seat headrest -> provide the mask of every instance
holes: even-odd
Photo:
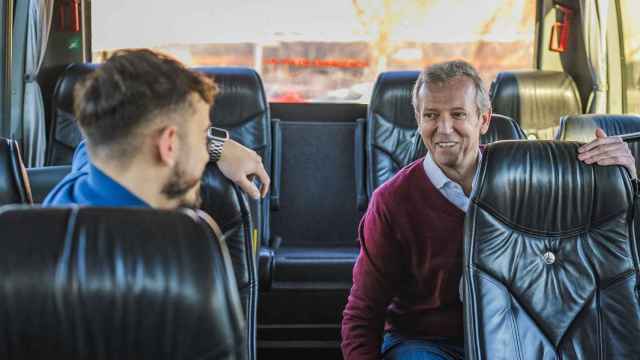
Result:
[[[376,114],[401,127],[408,128],[416,128],[417,125],[412,103],[412,91],[416,81],[420,73],[417,71],[391,71],[381,73],[378,77],[376,81],[370,102],[368,111],[372,114]]]
[[[581,101],[577,87],[571,76],[563,72],[549,71],[509,71],[507,72],[500,72],[495,80],[491,85],[491,99],[493,111],[513,118],[525,129],[550,129],[556,127],[561,116],[582,113]]]
[[[502,141],[487,145],[483,155],[479,177],[473,202],[479,207],[489,212],[518,231],[541,236],[558,236],[576,234],[604,222],[625,211],[631,206],[633,192],[628,174],[624,167],[587,165],[577,159],[577,149],[582,144],[573,142],[541,141]],[[521,204],[535,204],[525,208]]]
[[[46,165],[57,165],[70,164],[75,147],[82,141],[83,136],[77,124],[74,113],[74,90],[77,83],[84,77],[96,70],[100,66],[97,64],[78,63],[80,64],[70,64],[60,76],[56,84],[53,96],[51,111],[51,127],[49,135],[49,143],[47,146]]]
[[[74,88],[80,79],[96,70],[99,65],[97,64],[81,63],[76,63],[68,66],[60,77],[56,85],[54,92],[54,102],[56,109],[54,110],[61,110],[70,114],[74,114]]]
[[[597,114],[566,116],[561,119],[560,128],[558,135],[559,140],[571,141],[588,142],[595,139],[595,131],[598,127],[603,129],[607,135],[612,136],[622,135],[636,132],[640,132],[640,116],[634,115],[619,115]]]
[[[145,209],[73,208],[22,208],[6,207],[0,211],[0,226],[2,233],[0,244],[0,280],[4,289],[0,294],[0,319],[5,330],[0,348],[0,357],[25,358],[99,358],[104,359],[127,358],[164,359],[225,358],[235,359],[242,349],[243,321],[234,277],[226,247],[213,233],[206,217],[193,211],[166,211]]]
[[[0,205],[13,204],[32,204],[32,196],[27,174],[22,161],[18,145],[14,140],[0,138]]]
[[[219,88],[219,93],[216,98],[212,110],[211,117],[215,126],[227,128],[236,127],[268,112],[268,107],[262,82],[259,75],[255,70],[247,68],[239,68],[199,67],[193,69],[213,78]]]
[[[490,124],[487,132],[480,137],[480,144],[486,144],[501,140],[519,140],[526,139],[525,134],[515,120],[507,116],[496,114],[492,114]]]

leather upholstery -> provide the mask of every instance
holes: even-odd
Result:
[[[288,290],[312,289],[322,284],[322,289],[341,290],[350,290],[352,283],[350,275],[360,250],[352,246],[300,246],[286,246],[277,250],[275,259],[276,269],[273,273],[273,277],[271,286],[273,289]]]
[[[488,131],[480,137],[480,144],[486,144],[501,140],[518,140],[525,139],[525,134],[516,122],[512,119],[506,116],[493,113]],[[427,150],[418,131],[417,131],[412,144],[412,155],[410,158],[410,162],[426,155]]]
[[[0,213],[0,227],[3,232],[0,252],[1,280],[4,289],[0,294],[0,320],[4,329],[0,346],[0,358],[9,359],[242,359],[244,327],[234,276],[224,241],[216,238],[205,215],[186,210],[182,212],[138,209],[79,208],[54,209],[6,208]]]
[[[568,74],[562,72],[534,70],[530,71],[518,71],[500,72],[495,80],[491,85],[491,99],[493,111],[499,114],[503,114],[516,120],[528,135],[540,139],[551,139],[555,133],[561,116],[578,114],[582,114],[582,106],[578,90],[574,81]]]
[[[96,69],[98,65],[92,64],[79,63],[77,64],[70,64],[60,76],[56,84],[52,98],[51,115],[51,127],[49,135],[49,140],[46,157],[46,165],[71,165],[73,154],[77,145],[82,141],[83,137],[76,123],[73,107],[74,105],[74,89],[79,80]]]
[[[240,296],[241,303],[246,324],[246,353],[248,359],[255,359],[256,317],[258,294],[258,286],[256,258],[257,244],[253,242],[251,216],[244,193],[221,173],[217,166],[213,163],[209,163],[206,168],[202,180],[201,192],[202,198],[202,209],[214,218],[220,227],[230,254]]]
[[[634,194],[630,180],[623,167],[586,165],[576,158],[579,143],[543,141],[504,141],[488,145],[484,153],[476,193],[472,200],[465,224],[464,281],[465,324],[467,357],[473,359],[636,359],[640,351],[640,304],[637,291],[639,279],[637,245],[631,211],[634,204]]]
[[[49,166],[33,168],[28,168],[27,171],[28,176],[31,187],[33,198],[33,203],[38,204],[42,203],[51,190],[72,170],[70,165],[65,166]]]
[[[417,125],[411,100],[411,95],[415,82],[419,75],[419,71],[392,71],[381,73],[376,81],[368,110],[366,135],[367,173],[367,193],[370,198],[374,190],[391,177],[408,162],[411,155],[412,145]]]
[[[22,161],[18,145],[14,140],[0,138],[0,205],[11,204],[32,204],[32,196],[28,177]]]
[[[595,139],[595,131],[598,127],[603,129],[608,136],[616,136],[640,132],[640,116],[636,115],[589,114],[589,115],[570,116],[562,117],[560,125],[560,129],[557,137],[559,140],[570,141],[589,142]],[[626,141],[632,153],[636,160],[636,169],[640,169],[640,139],[630,139]]]
[[[220,90],[211,111],[211,120],[213,125],[228,130],[232,138],[242,144],[256,151],[262,158],[267,173],[271,176],[271,165],[272,149],[270,115],[262,82],[257,72],[248,68],[227,68],[202,67],[194,69],[214,78]],[[259,230],[259,237],[262,243],[267,243],[270,237],[269,218],[269,198],[264,198],[259,202],[251,201],[254,224]]]

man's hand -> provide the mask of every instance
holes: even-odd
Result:
[[[637,176],[635,164],[635,160],[629,148],[628,144],[623,141],[622,138],[614,136],[608,137],[601,128],[596,128],[596,139],[589,143],[582,146],[578,149],[579,154],[578,158],[587,164],[591,164],[595,163],[599,165],[623,165],[628,169],[632,178],[636,178]]]
[[[221,156],[217,163],[218,167],[225,176],[242,188],[242,190],[255,199],[266,196],[270,183],[270,179],[262,163],[261,157],[254,151],[245,147],[232,139],[228,139],[224,144]],[[261,183],[261,188],[259,191],[249,178],[253,176],[257,176]]]

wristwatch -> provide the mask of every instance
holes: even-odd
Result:
[[[222,150],[225,142],[229,139],[229,134],[227,130],[215,127],[209,127],[207,134],[207,150],[209,154],[211,161],[217,162],[220,158],[222,154]]]

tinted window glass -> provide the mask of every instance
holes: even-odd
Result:
[[[191,66],[243,66],[256,68],[263,78],[270,102],[368,102],[372,86],[378,73],[385,70],[419,69],[430,63],[457,58],[465,59],[476,65],[488,85],[499,71],[532,67],[535,17],[535,0],[333,0],[311,1],[289,0],[202,0],[154,1],[151,7],[147,1],[111,0],[92,2],[92,41],[94,61],[103,61],[114,49],[129,47],[149,47],[169,52]]]

